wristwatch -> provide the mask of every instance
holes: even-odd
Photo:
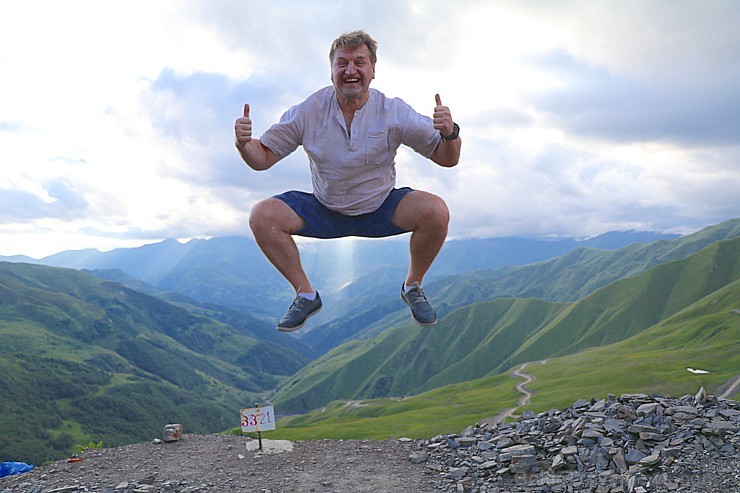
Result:
[[[459,135],[460,128],[458,124],[453,122],[453,129],[452,133],[446,136],[445,135],[441,135],[442,139],[446,141],[451,141],[457,139]]]

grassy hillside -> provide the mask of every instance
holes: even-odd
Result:
[[[239,237],[194,240],[182,245],[175,239],[131,249],[118,249],[107,252],[92,250],[63,252],[40,260],[47,265],[80,269],[101,270],[118,269],[135,278],[144,281],[162,291],[178,292],[198,301],[237,307],[245,307],[262,314],[281,309],[283,303],[278,303],[288,288],[277,272],[267,261],[252,240]],[[253,296],[257,291],[261,296]]]
[[[570,357],[551,359],[543,366],[531,366],[529,372],[538,378],[529,387],[537,392],[533,401],[533,409],[542,410],[552,407],[561,407],[569,402],[564,396],[580,393],[582,398],[603,397],[606,392],[620,393],[639,392],[678,396],[689,393],[694,394],[702,386],[713,393],[731,378],[740,372],[740,281],[735,281],[629,339],[612,345],[591,349]],[[693,374],[685,368],[704,369],[708,374]]]
[[[532,338],[508,359],[504,366],[556,356],[576,353],[586,348],[606,345],[624,339],[640,332],[718,289],[740,278],[740,237],[714,243],[688,258],[660,265],[638,275],[619,280],[597,291],[569,307],[562,316]]]
[[[606,398],[609,393],[642,393],[678,396],[696,393],[700,387],[705,387],[709,393],[715,393],[730,379],[740,373],[740,281],[735,281],[636,335],[611,345],[589,349],[577,354],[547,360],[545,364],[528,365],[526,371],[537,377],[528,387],[536,392],[527,408],[537,412],[571,406],[578,399]],[[383,438],[405,436],[417,438],[427,438],[438,434],[457,433],[469,425],[499,413],[503,409],[516,406],[517,397],[515,386],[519,381],[503,374],[446,386],[402,399],[389,398],[333,402],[308,414],[280,419],[270,438],[297,439],[338,438]],[[710,373],[696,375],[687,371],[687,367],[705,369]]]
[[[474,304],[457,310],[444,317],[435,328],[423,328],[410,324],[389,329],[374,339],[352,342],[339,347],[298,372],[280,388],[274,400],[285,412],[304,411],[319,407],[333,400],[407,395],[466,380],[497,374],[518,363],[577,353],[585,349],[617,342],[638,334],[720,288],[740,278],[740,236],[733,239],[714,243],[686,259],[660,265],[644,273],[612,283],[577,302],[569,303],[550,303],[534,299],[500,299]]]
[[[160,436],[163,425],[171,421],[182,422],[189,431],[218,431],[231,426],[238,417],[239,409],[279,383],[306,362],[302,357],[271,342],[248,337],[234,328],[108,281],[103,281],[79,271],[22,264],[0,263],[0,396],[0,450],[4,460],[23,460],[36,463],[69,455],[77,444],[99,441],[113,445]]]
[[[440,295],[451,307],[472,302],[471,293],[480,293],[481,299],[505,296],[510,297],[533,297],[548,301],[575,301],[614,281],[641,273],[663,263],[683,259],[716,242],[740,237],[740,219],[733,219],[680,238],[643,244],[635,244],[613,251],[605,251],[586,248],[575,250],[565,255],[543,262],[520,267],[511,267],[490,271],[481,271],[472,276],[465,276],[458,285],[453,279],[447,280],[447,288],[439,287]]]
[[[299,360],[304,363],[317,356],[316,352],[300,342],[295,338],[286,338],[285,335],[276,331],[274,318],[270,317],[265,318],[258,313],[243,307],[230,307],[197,301],[175,292],[163,292],[139,280],[126,275],[118,269],[108,270],[86,270],[82,271],[101,279],[117,282],[133,290],[156,297],[171,304],[184,309],[195,315],[199,315],[225,323],[245,335],[256,339],[278,343],[272,347],[270,353],[277,351],[287,352],[284,359],[288,361],[295,358],[295,353],[304,356]]]
[[[616,280],[638,274],[663,263],[684,258],[715,242],[740,236],[740,219],[733,219],[692,234],[671,240],[646,243],[636,243],[614,251],[597,250],[592,248],[579,248],[557,258],[525,266],[513,266],[446,277],[440,280],[428,281],[425,286],[441,317],[459,308],[481,301],[504,297],[517,298],[536,298],[553,302],[575,301]],[[392,282],[381,276],[375,275],[363,282],[366,294],[341,302],[347,308],[344,315],[300,336],[301,341],[322,353],[351,340],[371,339],[388,328],[408,320],[407,308],[398,299],[397,279]],[[435,270],[444,268],[435,264]]]
[[[279,317],[283,313],[286,296],[290,297],[290,288],[277,271],[271,266],[252,239],[244,237],[227,237],[190,241],[184,244],[174,240],[133,248],[101,252],[95,250],[67,251],[34,262],[32,258],[25,261],[61,267],[96,270],[118,269],[161,290],[178,292],[198,301],[237,307],[242,307]],[[340,240],[301,243],[303,265],[328,302],[325,320],[332,320],[332,309],[347,305],[354,296],[367,297],[367,292],[378,283],[376,273],[389,269],[394,273],[392,285],[394,292],[408,260],[408,242],[406,238],[385,239],[381,241],[366,239],[349,238]],[[443,276],[508,265],[520,265],[554,257],[576,248],[588,246],[605,249],[617,248],[635,242],[645,242],[660,238],[667,239],[673,235],[631,231],[607,233],[598,237],[580,240],[570,238],[546,239],[500,238],[450,240],[443,251],[431,276]],[[348,283],[356,285],[353,296],[350,289],[342,290]],[[364,282],[360,276],[364,274],[374,274]],[[24,261],[16,257],[11,261]],[[342,299],[345,303],[333,303]]]

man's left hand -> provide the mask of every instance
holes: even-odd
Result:
[[[433,120],[434,126],[443,136],[447,136],[453,133],[454,125],[452,117],[449,108],[442,105],[441,99],[439,94],[435,94],[436,105],[434,109]]]

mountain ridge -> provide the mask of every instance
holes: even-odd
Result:
[[[12,456],[32,457],[37,463],[71,452],[72,445],[102,439],[111,445],[147,438],[159,430],[163,422],[185,420],[193,430],[216,432],[229,427],[233,416],[244,403],[254,401],[306,363],[307,359],[271,341],[255,339],[223,323],[193,313],[167,302],[76,270],[26,264],[0,262],[0,370],[4,376],[0,381],[0,416],[0,450]]]
[[[297,352],[305,338],[279,338],[266,310],[241,306],[222,306],[192,299],[174,289],[166,293],[155,287],[147,294],[126,288],[118,282],[132,283],[142,290],[150,288],[122,271],[81,271],[36,265],[0,262],[0,368],[11,377],[0,383],[0,392],[15,399],[0,403],[0,449],[30,453],[42,458],[68,450],[76,439],[85,443],[110,429],[107,446],[137,437],[183,415],[170,413],[166,407],[189,413],[189,427],[206,427],[205,417],[214,413],[223,418],[209,419],[209,426],[227,422],[232,411],[246,400],[265,398],[275,387],[283,389],[293,385],[298,374],[305,385],[313,377],[309,372],[330,358],[342,373],[332,384],[334,391],[355,386],[367,395],[382,396],[407,387],[400,395],[412,391],[409,382],[425,382],[430,388],[505,370],[503,359],[495,369],[488,362],[491,356],[482,350],[454,360],[474,340],[484,341],[482,347],[508,347],[500,341],[526,340],[526,336],[553,324],[571,302],[555,302],[529,298],[496,298],[479,301],[462,296],[460,287],[441,303],[442,322],[461,325],[487,318],[504,321],[498,331],[461,334],[458,339],[444,340],[444,333],[437,336],[451,355],[440,355],[429,335],[421,344],[409,345],[420,329],[410,324],[407,311],[369,299],[379,317],[361,331],[364,338],[334,349],[306,366],[306,353]],[[239,240],[228,246],[226,258],[212,259],[202,250],[188,253],[204,263],[176,282],[194,282],[213,265],[220,265],[217,276],[198,288],[207,290],[211,283],[221,283],[220,292],[232,290],[226,281],[244,274],[228,270],[246,242]],[[694,245],[667,248],[657,241],[651,248],[661,247],[670,252],[689,252],[703,241],[718,243],[717,238],[737,234],[739,219],[683,241]],[[693,275],[709,284],[703,268],[719,263],[723,273],[735,255],[733,251],[697,263]],[[308,409],[325,404],[333,395],[326,391],[323,397],[307,396],[297,408]],[[23,409],[36,409],[53,418],[49,426],[39,424],[34,416],[26,423]],[[366,365],[353,359],[353,352],[372,345],[378,346]],[[591,253],[579,253],[588,266],[605,268],[609,262],[595,260]],[[677,292],[666,304],[677,307],[691,298]],[[23,440],[7,441],[19,428],[29,432]],[[498,280],[517,269],[510,266],[495,272]],[[564,266],[554,259],[547,266],[548,273]],[[656,285],[666,283],[667,276],[656,276]],[[37,390],[50,387],[55,390],[43,396]],[[160,249],[180,248],[171,242]],[[282,413],[290,409],[278,400]],[[560,289],[575,278],[567,276]],[[437,284],[443,288],[445,277],[440,277]],[[347,294],[360,286],[348,285]],[[95,354],[90,353],[91,344],[97,344]],[[54,352],[63,347],[64,358]],[[367,374],[366,367],[375,368],[374,374]],[[393,303],[399,304],[394,286]],[[482,296],[487,291],[474,284]],[[477,280],[481,272],[468,274]]]
[[[455,310],[442,319],[434,329],[426,330],[408,324],[390,328],[375,338],[351,342],[336,348],[301,370],[282,385],[273,401],[287,411],[306,411],[337,399],[355,399],[406,395],[421,392],[445,385],[500,372],[519,363],[579,352],[589,347],[617,342],[648,328],[681,309],[740,277],[740,237],[713,243],[687,258],[659,265],[643,273],[616,281],[575,302],[553,303],[537,300],[501,298],[472,304]]]
[[[27,262],[60,267],[93,270],[119,269],[127,275],[145,282],[162,291],[176,291],[200,302],[216,303],[234,308],[244,308],[274,317],[282,315],[286,302],[291,296],[290,287],[265,258],[254,242],[246,237],[220,237],[209,239],[195,239],[183,244],[173,239],[134,248],[124,248],[103,252],[91,249],[63,252]],[[465,272],[511,264],[525,264],[560,255],[575,248],[586,246],[600,246],[604,248],[616,248],[639,241],[654,241],[678,236],[658,233],[629,231],[625,232],[610,232],[588,239],[538,239],[518,238],[452,239],[447,242],[428,277],[432,279],[454,273]],[[316,285],[322,286],[322,297],[327,299],[326,314],[332,313],[334,293],[363,273],[368,274],[385,269],[405,272],[408,260],[408,248],[406,240],[394,238],[382,240],[352,239],[299,243],[304,266]],[[254,295],[255,291],[261,293],[258,300]]]
[[[425,290],[434,303],[440,317],[459,307],[482,301],[503,297],[532,297],[553,302],[577,300],[618,279],[639,273],[655,265],[682,258],[714,242],[740,235],[740,219],[734,219],[692,234],[671,240],[629,245],[616,250],[576,249],[558,257],[522,266],[510,266],[433,279],[425,283]],[[374,276],[375,289],[381,293],[375,299],[377,304],[363,309],[354,304],[341,321],[332,321],[317,326],[301,335],[301,341],[322,353],[342,343],[357,339],[365,339],[375,336],[386,327],[403,323],[407,318],[407,308],[398,302],[397,287]],[[381,303],[385,310],[377,309]]]

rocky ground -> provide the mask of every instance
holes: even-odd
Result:
[[[263,451],[256,450],[246,437],[185,434],[181,440],[168,443],[144,443],[109,449],[91,450],[83,453],[81,462],[57,462],[38,468],[31,472],[0,479],[0,492],[7,493],[95,492],[99,493],[168,492],[190,493],[251,492],[257,493],[300,492],[349,492],[368,493],[391,492],[439,492],[434,486],[434,475],[427,474],[426,468],[408,461],[409,454],[417,448],[416,444],[397,441],[353,441],[331,440],[294,442],[290,448],[263,439]]]
[[[491,426],[487,424],[472,426],[459,435],[440,436],[420,443],[420,449],[409,458],[437,472],[446,483],[446,491],[473,492],[590,492],[603,493],[692,492],[740,492],[740,408],[736,402],[705,395],[703,388],[697,395],[672,398],[632,394],[589,402],[580,400],[568,409],[552,410],[538,414],[526,410],[516,422]]]
[[[541,492],[645,493],[650,492],[740,492],[740,406],[734,401],[707,396],[702,390],[696,395],[676,399],[633,394],[592,401],[577,401],[571,408],[535,414],[528,410],[514,423],[476,424],[459,434],[440,436],[427,440],[354,441],[331,440],[296,442],[264,441],[263,451],[258,450],[256,441],[241,437],[215,435],[185,435],[179,440],[163,444],[161,440],[115,448],[87,450],[76,462],[61,461],[40,467],[31,472],[0,479],[0,493],[66,493],[321,492],[381,493],[386,492],[474,492],[478,493]]]

